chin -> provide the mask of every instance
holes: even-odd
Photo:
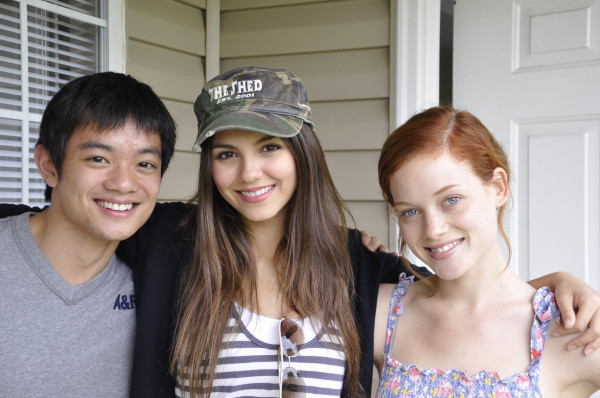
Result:
[[[130,237],[135,233],[136,229],[126,229],[128,230],[110,231],[105,231],[104,233],[100,234],[99,238],[105,240],[109,242],[113,242],[117,241],[118,242],[126,239]]]

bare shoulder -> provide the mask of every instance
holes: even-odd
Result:
[[[551,321],[543,353],[540,380],[543,396],[548,397],[571,398],[588,397],[600,388],[600,353],[594,353],[588,356],[584,355],[581,348],[571,351],[566,350],[568,342],[577,335],[571,335],[556,337],[552,336],[552,331],[558,327],[555,322]]]
[[[380,284],[376,310],[374,333],[374,362],[378,370],[381,370],[383,359],[383,354],[385,351],[385,347],[387,336],[387,327],[390,309],[391,300],[393,292],[397,284]],[[415,282],[408,285],[406,294],[402,300],[405,304],[409,302],[416,293],[417,297],[422,292],[421,282]]]
[[[376,322],[375,326],[376,338],[377,340],[377,334],[378,328],[384,330],[386,329],[387,320],[388,316],[391,297],[396,284],[381,284],[379,288],[376,311]],[[379,328],[382,324],[383,322],[383,327]]]
[[[385,346],[387,331],[387,322],[391,297],[395,284],[381,284],[379,290],[376,311],[374,331],[374,363],[379,372],[381,371],[383,360],[383,354],[385,350]]]

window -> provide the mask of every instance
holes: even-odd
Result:
[[[108,0],[1,0],[0,5],[0,203],[44,204],[44,182],[37,171],[34,159],[34,150],[42,114],[48,101],[66,83],[80,76],[108,69]]]

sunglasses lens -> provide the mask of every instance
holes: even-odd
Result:
[[[304,342],[304,338],[303,333],[301,327],[293,321],[286,319],[282,319],[280,323],[281,342],[283,351],[288,357],[292,357],[298,354],[298,352]]]
[[[282,397],[305,397],[305,385],[303,379],[300,374],[295,368],[288,367],[283,370],[282,379]]]
[[[283,318],[279,322],[280,334],[280,360],[283,360],[283,355],[288,356],[288,364],[290,359],[298,354],[304,342],[304,336],[301,327],[293,321]],[[297,370],[289,366],[282,370],[283,363],[280,363],[279,372],[280,370],[280,397],[285,398],[304,398],[306,395],[306,388],[303,378]]]

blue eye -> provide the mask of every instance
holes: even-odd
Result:
[[[408,209],[410,210],[406,210],[400,213],[401,216],[409,217],[413,216],[417,214],[417,211],[413,209]]]
[[[448,204],[453,205],[457,204],[460,200],[460,198],[456,197],[451,197],[446,200],[446,201]]]

